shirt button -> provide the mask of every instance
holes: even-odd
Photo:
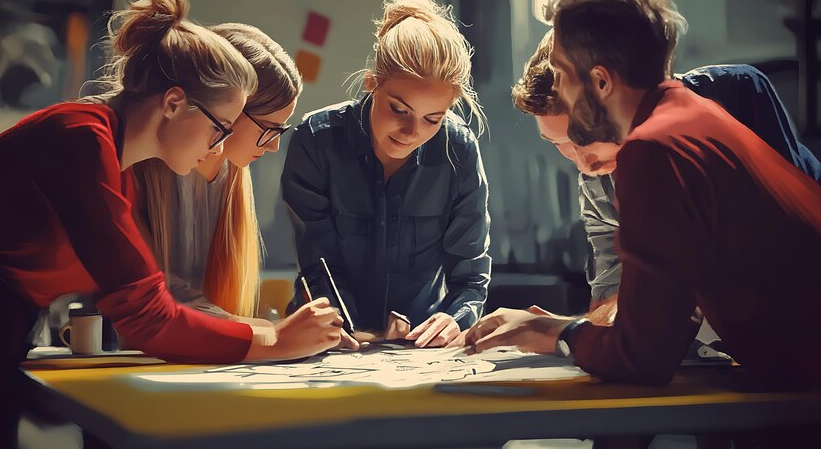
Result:
[[[380,223],[380,225],[384,226],[386,223],[384,220],[381,220]]]
[[[391,221],[395,222],[397,221],[397,217],[396,216],[392,216],[394,217],[391,217]]]

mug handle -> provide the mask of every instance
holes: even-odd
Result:
[[[71,330],[71,326],[69,325],[65,325],[60,329],[59,333],[59,337],[65,346],[70,348],[70,342],[65,338],[65,334],[66,332]],[[70,333],[69,336],[70,338]]]

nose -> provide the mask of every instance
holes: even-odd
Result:
[[[209,153],[216,155],[220,155],[223,153],[224,149],[224,142],[223,142],[218,145],[214,147],[209,150]]]
[[[417,133],[418,127],[415,120],[411,118],[405,121],[400,129],[400,131],[406,140],[413,140],[417,137]]]

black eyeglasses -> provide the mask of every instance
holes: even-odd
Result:
[[[268,127],[264,125],[248,113],[244,111],[242,112],[263,131],[255,144],[259,147],[262,147],[283,134],[291,128],[291,125],[287,124],[280,127]]]
[[[209,146],[209,150],[214,148],[221,144],[233,134],[233,129],[226,128],[223,124],[210,113],[205,107],[198,103],[192,101],[191,104],[202,112],[215,126],[219,130],[220,134]]]

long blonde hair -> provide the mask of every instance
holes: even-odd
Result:
[[[259,290],[261,242],[255,209],[250,167],[239,168],[230,163],[228,190],[210,247],[203,288],[206,296],[223,309],[238,315],[249,316],[254,313]],[[225,38],[242,53],[255,69],[259,82],[259,88],[248,100],[244,111],[253,115],[266,115],[285,108],[297,98],[302,89],[302,80],[294,62],[279,44],[257,28],[244,24],[228,23],[210,27],[212,31]]]
[[[235,315],[251,316],[255,314],[259,288],[262,247],[255,209],[250,167],[240,168],[230,164],[220,213],[210,245],[203,284],[203,293],[214,304]],[[245,111],[253,115],[266,115],[285,108],[297,98],[302,89],[302,80],[293,61],[279,45],[257,28],[245,24],[228,23],[208,28],[230,42],[251,64],[257,75],[259,87],[248,99]],[[167,218],[173,212],[164,194],[173,184],[173,173],[161,164],[146,160],[134,168],[143,186],[145,221],[148,225],[155,253],[163,267],[168,267],[170,230]]]
[[[384,10],[382,19],[375,21],[377,41],[374,45],[375,54],[365,68],[353,76],[357,79],[371,77],[378,85],[391,76],[401,74],[451,83],[456,91],[456,108],[463,113],[463,104],[467,104],[471,117],[477,118],[479,135],[483,134],[486,124],[486,118],[472,84],[471,69],[471,58],[474,50],[456,26],[451,7],[443,7],[430,0],[386,0],[383,6]]]

